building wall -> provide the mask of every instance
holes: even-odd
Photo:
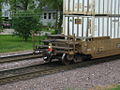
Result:
[[[55,26],[56,20],[56,11],[52,10],[54,11],[43,11],[42,16],[40,21],[41,21],[44,26]]]
[[[10,6],[8,3],[3,3],[2,10],[2,17],[8,17],[10,19],[11,18],[10,15],[11,15]]]

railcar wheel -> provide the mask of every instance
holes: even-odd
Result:
[[[50,55],[46,55],[48,56],[44,56],[43,59],[46,63],[50,63],[52,60],[52,56]]]
[[[75,55],[74,62],[75,63],[82,62],[84,59],[83,55]]]
[[[66,65],[67,65],[71,64],[74,58],[74,56],[73,55],[63,54],[62,59],[62,63]]]

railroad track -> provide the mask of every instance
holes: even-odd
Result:
[[[31,52],[31,53],[17,54],[15,55],[3,56],[0,57],[0,63],[2,63],[13,62],[22,60],[31,59],[40,58],[42,55],[42,53],[37,53],[35,54]]]
[[[20,80],[32,79],[33,78],[42,76],[56,73],[61,72],[62,72],[78,68],[83,67],[87,67],[91,65],[94,65],[107,62],[115,60],[119,60],[120,58],[119,54],[118,56],[104,58],[100,59],[92,60],[88,60],[80,63],[67,66],[65,66],[61,64],[58,62],[53,62],[50,64],[43,64],[29,67],[18,69],[7,71],[0,72],[0,85],[4,85],[4,84],[12,82],[16,82]]]

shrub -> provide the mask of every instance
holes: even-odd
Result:
[[[31,32],[34,31],[39,30],[41,24],[39,22],[40,17],[38,15],[31,11],[22,11],[20,12],[15,12],[17,13],[13,16],[12,25],[15,30],[15,33],[13,34],[20,36],[18,37],[22,37],[26,42],[31,35]]]

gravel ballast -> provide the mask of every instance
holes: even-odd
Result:
[[[115,60],[117,61],[114,61],[103,63],[96,65],[92,65],[88,67],[79,68],[77,69],[65,72],[56,73],[56,74],[44,76],[45,77],[40,77],[28,80],[22,81],[17,82],[4,85],[0,86],[0,90],[69,90],[67,89],[74,90],[87,90],[91,88],[93,88],[99,86],[105,86],[109,85],[120,84],[120,60]]]
[[[15,69],[22,68],[35,65],[39,65],[43,63],[44,63],[43,59],[39,58],[35,59],[31,59],[29,60],[19,61],[13,62],[0,64],[0,71],[10,70]]]

